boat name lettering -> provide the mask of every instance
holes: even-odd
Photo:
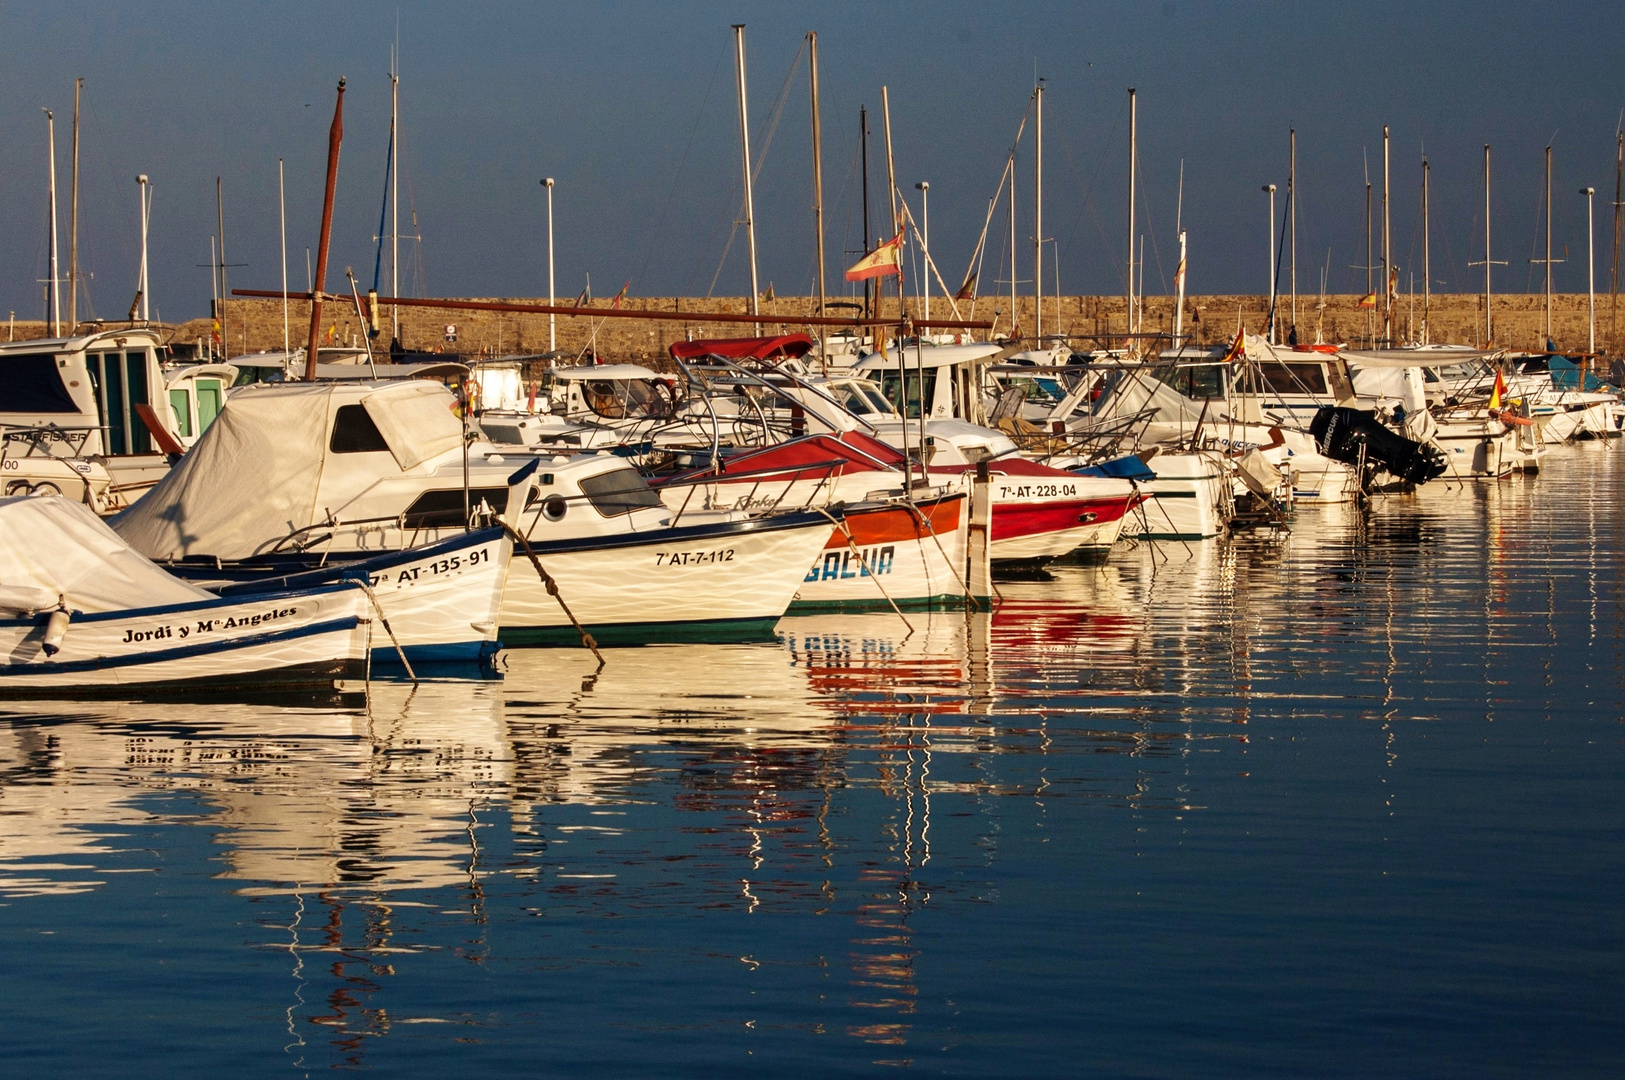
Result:
[[[851,549],[827,551],[813,566],[803,581],[812,582],[889,575],[895,558],[895,544],[862,551],[861,555]]]
[[[175,626],[164,624],[145,631],[127,630],[122,642],[129,643],[180,638],[184,639],[193,635],[258,626],[267,622],[297,614],[298,608],[285,608],[266,611],[251,615],[235,616],[198,621],[195,627],[184,625]]]
[[[1013,486],[1000,485],[998,494],[1000,498],[1048,498],[1077,496],[1077,487],[1073,484],[1029,484],[1011,487]]]
[[[656,566],[696,565],[732,562],[735,554],[734,549],[720,549],[718,550],[691,552],[657,552]]]

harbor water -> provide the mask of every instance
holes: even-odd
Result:
[[[193,704],[9,704],[0,718],[0,937],[7,958],[0,1035],[8,1075],[297,1076],[366,1069],[386,1075],[827,1076],[905,1072],[975,1076],[1616,1076],[1625,1046],[1625,452],[1597,443],[1550,453],[1541,477],[1427,488],[1371,507],[1299,508],[1289,535],[1267,530],[1223,542],[1120,546],[1106,563],[1003,584],[999,611],[787,617],[775,644],[609,649],[600,674],[584,650],[513,650],[501,680],[377,684],[367,711]]]

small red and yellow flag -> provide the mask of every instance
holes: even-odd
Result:
[[[1376,294],[1373,292],[1367,294],[1360,299],[1358,303],[1358,307],[1363,308],[1374,308],[1376,304]]]
[[[1490,410],[1497,410],[1501,408],[1506,389],[1501,372],[1497,370],[1494,385],[1488,406]]]

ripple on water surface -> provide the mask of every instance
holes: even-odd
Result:
[[[18,1071],[129,1075],[367,1067],[418,1075],[468,1068],[659,1075],[770,1068],[793,1075],[902,1067],[973,1074],[1422,1075],[1611,1074],[1625,1045],[1622,821],[1622,458],[1597,445],[1554,454],[1540,478],[1428,489],[1374,507],[1302,509],[1289,533],[1120,549],[1104,566],[1055,569],[1049,580],[1004,582],[998,612],[788,617],[777,644],[613,649],[601,674],[578,650],[511,651],[503,680],[379,684],[367,712],[214,705],[13,705],[0,728],[0,932],[12,959],[0,1028]]]

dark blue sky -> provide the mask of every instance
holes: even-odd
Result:
[[[1290,3],[1165,3],[387,4],[5,4],[0,16],[0,309],[38,318],[46,269],[44,105],[57,111],[64,268],[71,80],[85,77],[80,246],[95,315],[119,317],[133,296],[138,248],[136,173],[153,177],[152,290],[158,314],[173,321],[207,312],[215,176],[225,177],[227,250],[233,287],[278,287],[276,159],[286,158],[290,283],[304,286],[304,248],[317,242],[326,133],[338,75],[350,80],[329,286],[339,288],[346,264],[370,281],[387,137],[389,52],[400,15],[404,207],[415,209],[423,242],[403,247],[403,292],[437,295],[546,295],[545,219],[539,178],[555,176],[559,293],[574,297],[590,271],[595,296],[611,295],[629,278],[633,296],[745,292],[748,280],[743,235],[722,258],[741,195],[729,24],[747,22],[753,138],[760,146],[805,30],[820,31],[830,289],[861,236],[855,166],[858,105],[871,106],[875,204],[883,200],[879,87],[889,84],[899,186],[930,180],[934,253],[948,278],[962,274],[1036,72],[1046,78],[1046,234],[1058,240],[1061,288],[1068,293],[1121,292],[1126,233],[1126,87],[1138,87],[1148,293],[1172,285],[1176,188],[1182,158],[1193,292],[1263,291],[1267,283],[1265,182],[1285,186],[1288,127],[1299,130],[1299,288],[1313,293],[1330,248],[1331,291],[1363,289],[1363,151],[1380,195],[1381,125],[1393,128],[1393,232],[1396,263],[1420,270],[1419,163],[1424,144],[1433,168],[1434,278],[1440,291],[1478,290],[1482,239],[1481,146],[1495,145],[1494,216],[1498,292],[1541,285],[1529,266],[1540,217],[1542,150],[1555,133],[1554,231],[1559,290],[1584,291],[1585,211],[1580,186],[1598,187],[1598,287],[1607,288],[1625,4],[1484,3],[1297,5]],[[810,292],[813,272],[806,65],[802,56],[755,190],[762,280],[784,294]],[[1031,277],[1031,129],[1020,158],[1021,278]],[[1002,211],[990,242],[1005,242]]]

